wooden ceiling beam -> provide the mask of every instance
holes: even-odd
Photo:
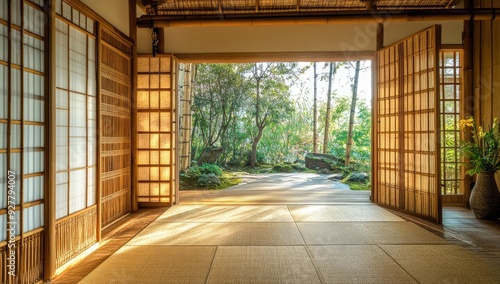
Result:
[[[303,12],[299,13],[239,14],[225,14],[222,20],[219,15],[183,16],[145,15],[137,19],[137,24],[139,28],[150,28],[152,22],[154,27],[200,26],[244,26],[277,25],[312,24],[338,24],[353,23],[376,22],[380,23],[387,22],[435,21],[452,20],[499,20],[500,17],[495,17],[496,14],[500,14],[500,9],[492,9],[477,8],[473,9],[431,10],[382,10],[360,11],[351,12],[307,13]]]

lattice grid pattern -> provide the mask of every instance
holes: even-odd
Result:
[[[56,142],[55,204],[56,224],[56,246],[55,251],[56,267],[59,267],[97,242],[97,211],[96,207],[97,195],[97,105],[96,50],[95,21],[68,4],[64,1],[56,1],[56,18],[55,22],[56,38],[56,88],[55,93],[56,115]]]
[[[377,58],[379,63],[378,90],[376,105],[380,119],[376,127],[377,151],[377,182],[375,194],[375,200],[380,203],[401,209],[439,221],[440,217],[439,203],[440,193],[439,164],[440,156],[438,151],[439,147],[438,100],[439,85],[437,60],[440,29],[436,26],[408,38],[379,52]]]
[[[440,96],[441,128],[441,139],[442,143],[441,154],[442,195],[463,195],[460,186],[461,181],[460,166],[460,154],[458,148],[460,144],[460,134],[459,121],[461,117],[460,106],[462,94],[462,60],[463,52],[460,50],[444,50],[440,52],[440,73],[441,89]]]
[[[137,120],[137,142],[138,190],[137,195],[139,203],[160,203],[172,205],[175,203],[177,186],[176,153],[177,140],[176,107],[177,84],[176,77],[177,64],[175,58],[168,56],[158,56],[154,58],[149,56],[140,56],[138,60]]]
[[[43,260],[41,256],[43,249],[45,191],[45,134],[46,130],[45,105],[46,64],[45,59],[45,18],[41,1],[0,0],[0,169],[0,266],[0,283],[31,283],[40,280],[43,274]],[[14,228],[17,260],[16,277],[9,277],[6,259],[9,251],[6,240],[10,238],[9,228]],[[8,211],[15,204],[14,219],[9,218]],[[12,190],[13,194],[7,191]]]

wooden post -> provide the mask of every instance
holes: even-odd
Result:
[[[378,67],[379,63],[377,53],[371,62],[372,72],[372,104],[371,143],[371,195],[370,199],[373,203],[377,201],[376,196],[376,188],[378,185],[378,175],[377,177],[378,169],[378,143],[377,139],[378,125],[378,102],[377,104],[378,96]],[[383,23],[379,23],[377,27],[377,45],[376,47],[377,51],[381,50],[384,45],[384,27]]]
[[[137,37],[136,14],[137,5],[135,0],[129,0],[129,33],[130,37],[133,41],[132,51],[131,68],[131,143],[131,211],[135,211],[138,209],[137,192],[137,159],[136,161],[137,155]]]
[[[181,115],[182,119],[181,124],[181,130],[182,138],[180,150],[180,169],[181,171],[189,168],[191,161],[190,156],[191,148],[191,115],[192,93],[192,85],[194,64],[188,63],[183,66],[185,66],[184,71],[185,72],[183,86],[183,97],[181,98],[182,106],[182,111]]]
[[[97,216],[96,231],[96,241],[100,242],[101,238],[102,220],[102,200],[101,177],[101,142],[102,130],[101,107],[102,96],[101,95],[101,85],[102,81],[101,74],[101,68],[100,68],[102,59],[101,30],[101,24],[97,21],[96,42],[96,61],[95,59],[96,71],[96,130],[97,135],[96,140],[96,175],[95,179],[96,183],[96,212]]]
[[[45,11],[47,19],[45,28],[46,32],[45,49],[48,51],[45,58],[47,63],[45,67],[46,74],[45,85],[46,102],[45,107],[45,119],[47,127],[45,129],[46,134],[45,138],[46,152],[45,167],[46,171],[45,188],[45,218],[44,269],[44,278],[48,280],[55,276],[56,268],[56,230],[55,226],[56,220],[55,184],[56,162],[56,110],[55,97],[56,75],[56,45],[55,22],[56,13],[55,12],[55,0],[49,0],[45,2]]]
[[[313,113],[313,153],[317,153],[318,149],[317,140],[317,94],[317,77],[316,62],[313,63],[314,81],[314,88]]]
[[[461,111],[460,117],[463,118],[474,115],[474,86],[473,81],[474,71],[473,69],[474,65],[473,61],[474,57],[474,27],[475,23],[472,19],[468,21],[464,21],[463,44],[464,51],[463,56],[463,69],[464,75],[463,80],[463,95],[461,103],[460,101]],[[470,185],[472,184],[473,180],[471,176],[467,175],[465,167],[461,167],[460,174],[462,178],[462,182],[460,184],[460,190],[464,195],[464,204],[468,206],[469,202],[468,203],[471,191]],[[465,1],[463,6],[467,9],[472,8],[472,1]]]

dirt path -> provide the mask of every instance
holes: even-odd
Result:
[[[281,173],[279,174],[254,174],[242,176],[243,182],[239,185],[228,188],[224,190],[189,190],[180,192],[180,204],[352,204],[369,203],[370,191],[351,191],[348,186],[337,181],[331,180],[329,175],[323,175],[307,173],[293,173],[287,174]]]

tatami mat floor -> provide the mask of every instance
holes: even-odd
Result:
[[[54,283],[171,283],[427,283],[499,283],[500,267],[493,255],[467,248],[467,244],[456,238],[444,236],[442,232],[426,229],[412,221],[372,204],[328,205],[259,205],[249,206],[178,205],[167,210],[129,241],[94,269],[69,282],[63,273]]]

